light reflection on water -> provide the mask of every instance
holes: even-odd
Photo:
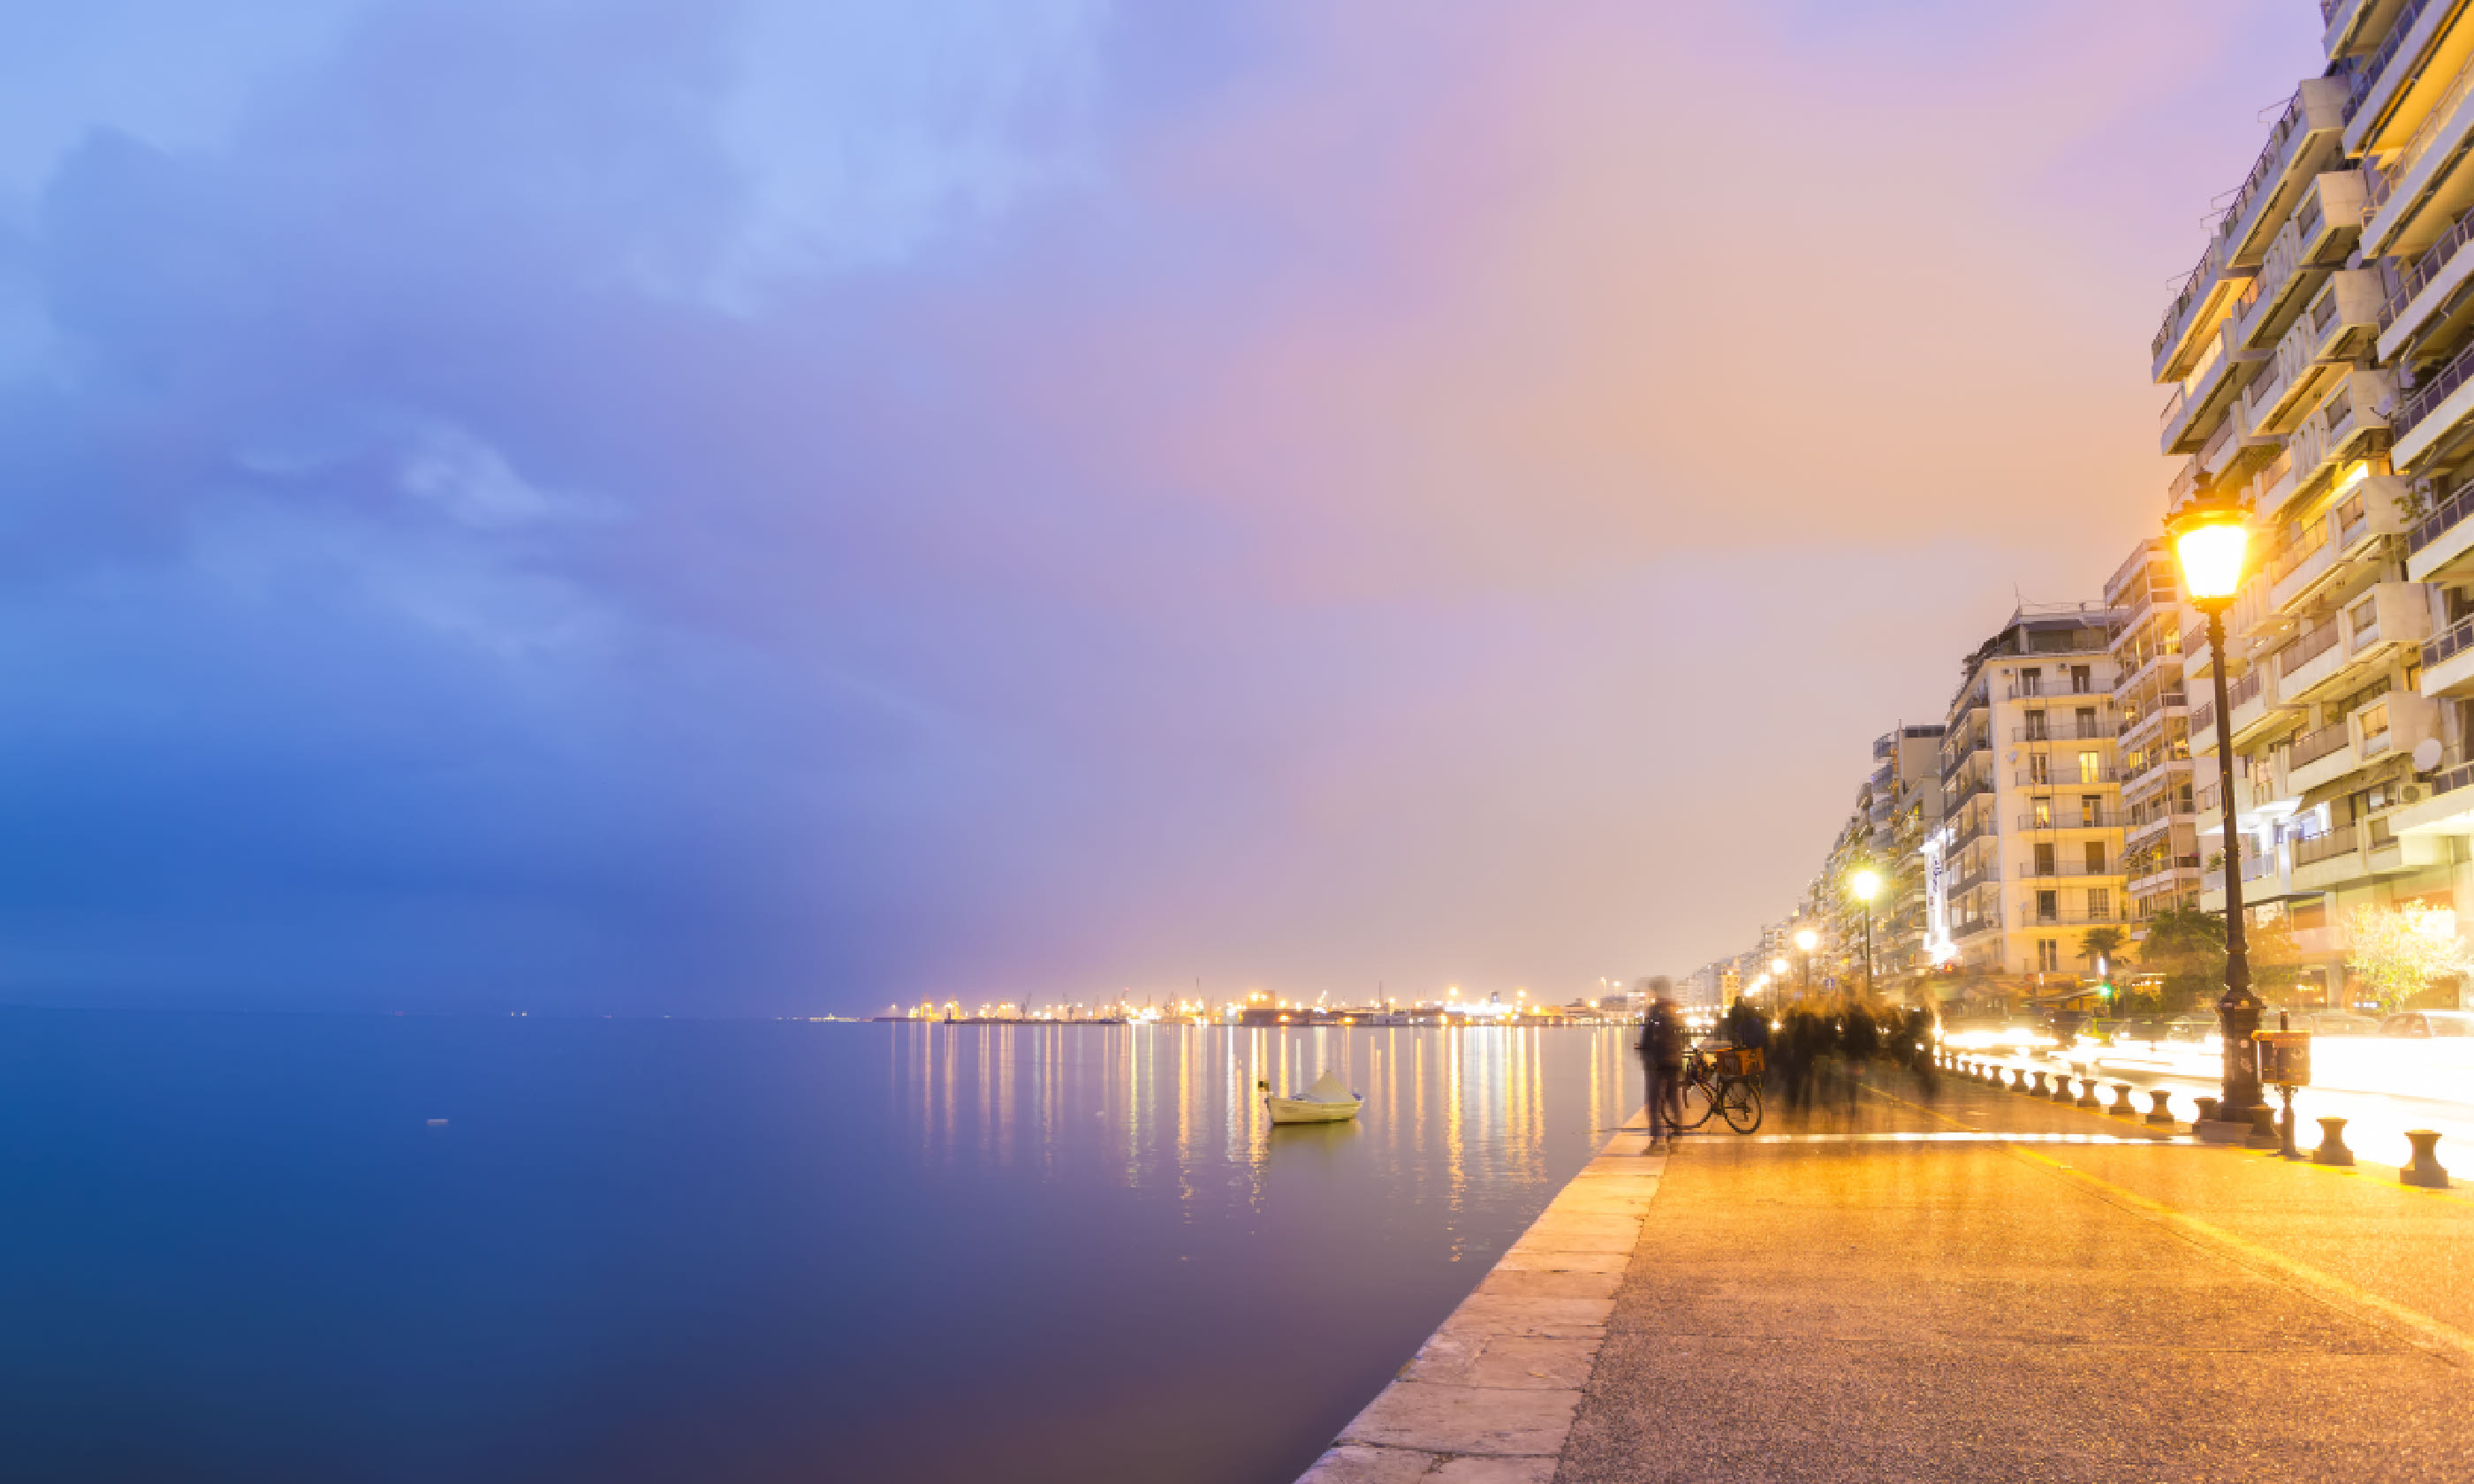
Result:
[[[0,1171],[18,1197],[0,1237],[0,1453],[28,1477],[216,1480],[1047,1480],[1287,1484],[1386,1380],[1637,1100],[1622,1029],[1118,1027],[115,1015],[0,1012]],[[1254,1088],[1299,1090],[1329,1064],[1369,1101],[1354,1123],[1271,1129]]]

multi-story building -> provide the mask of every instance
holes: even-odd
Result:
[[[2139,542],[2105,586],[2105,604],[2122,616],[2112,645],[2122,803],[2123,865],[2132,936],[2141,936],[2147,920],[2158,910],[2197,906],[2202,861],[2195,806],[2189,707],[2182,664],[2182,637],[2197,614],[2181,603],[2173,562],[2162,540]]]
[[[2300,84],[2227,206],[2152,345],[2154,376],[2175,386],[2164,415],[2163,450],[2184,460],[2169,490],[2169,511],[2202,493],[2244,504],[2265,553],[2227,613],[2225,655],[2211,655],[2189,618],[2183,643],[2206,907],[2221,907],[2225,870],[2240,871],[2254,922],[2289,928],[2309,982],[2342,987],[2342,915],[2355,904],[2418,902],[2466,909],[2466,838],[2474,833],[2467,706],[2474,690],[2474,254],[2460,251],[2474,231],[2474,0],[2322,0],[2327,72]],[[2219,797],[2213,688],[2222,665],[2238,772],[2234,800]]]
[[[1940,741],[1944,821],[1924,845],[1941,935],[1929,946],[1935,964],[1953,962],[1966,972],[2046,984],[2082,970],[2080,943],[2089,928],[2122,924],[2127,901],[2122,868],[2122,828],[2112,642],[2118,614],[2097,605],[2025,605],[1969,657]]]

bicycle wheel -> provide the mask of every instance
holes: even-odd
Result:
[[[1682,1086],[1679,1100],[1681,1116],[1678,1127],[1687,1130],[1698,1129],[1708,1122],[1717,1106],[1716,1092],[1710,1082],[1705,1079],[1687,1078]]]
[[[1751,1134],[1758,1128],[1762,1120],[1764,1105],[1760,1088],[1748,1079],[1734,1078],[1727,1080],[1721,1091],[1719,1106],[1729,1127],[1738,1134]]]

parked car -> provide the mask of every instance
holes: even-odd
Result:
[[[2312,1012],[2292,1015],[2292,1029],[2309,1031],[2316,1037],[2370,1037],[2380,1033],[2383,1021],[2376,1017],[2342,1012]],[[2272,1026],[2273,1017],[2267,1022]]]
[[[2474,1038],[2474,1012],[2457,1011],[2410,1011],[2390,1015],[2379,1026],[2378,1034],[2383,1037],[2421,1040],[2444,1038]]]

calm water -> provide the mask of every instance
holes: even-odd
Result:
[[[1288,1480],[1316,1455],[1637,1100],[1620,1031],[951,1027],[752,1022],[214,1017],[0,1011],[0,1451],[9,1478],[189,1480]],[[1358,1124],[1269,1131],[1252,1087],[1301,1088],[1330,1059],[1370,1100]]]

